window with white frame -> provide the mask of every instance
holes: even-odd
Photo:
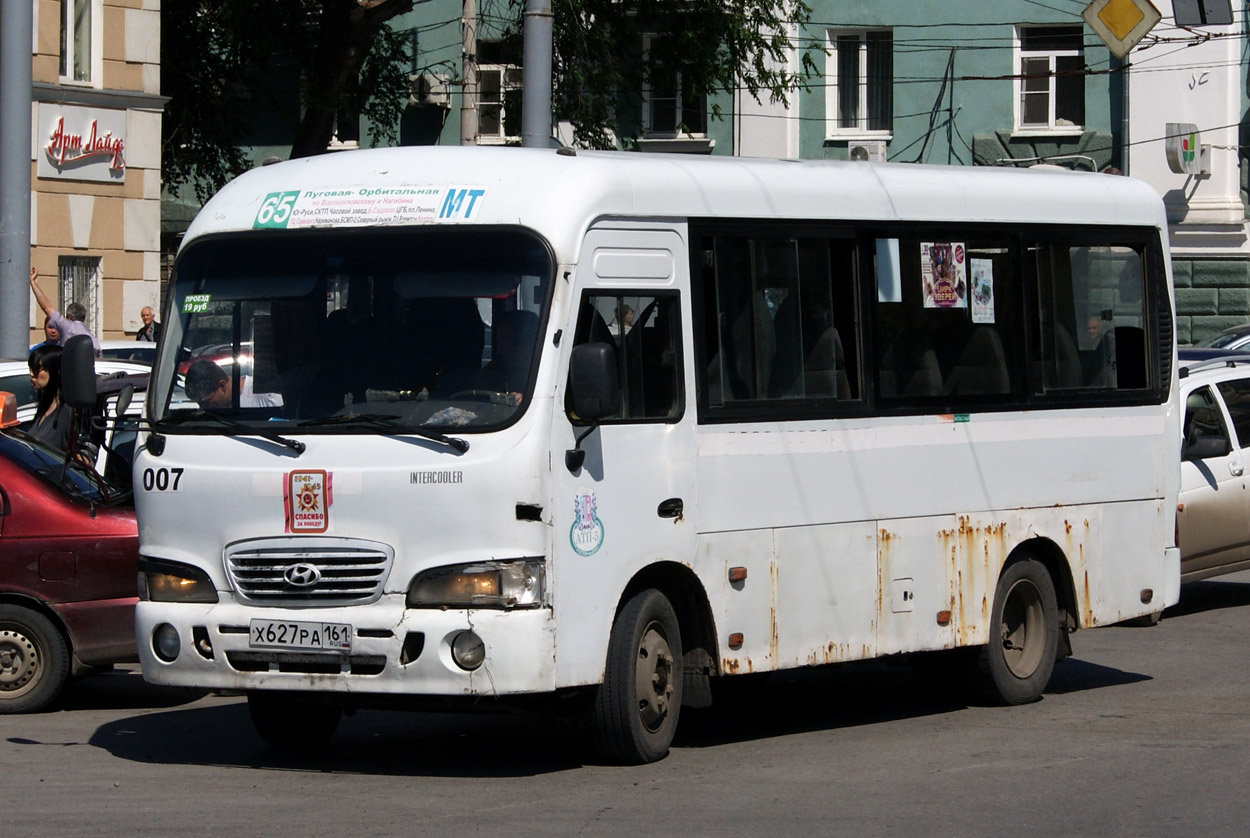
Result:
[[[828,30],[826,38],[827,56],[826,60],[827,94],[826,107],[828,136],[887,136],[892,132],[893,90],[893,35],[891,30]]]
[[[1083,126],[1085,119],[1083,28],[1078,26],[1051,26],[1021,27],[1017,30],[1016,103],[1017,129],[1024,131],[1070,132]]]
[[[659,59],[652,60],[653,45],[657,43],[660,35],[645,35],[643,41],[644,60],[647,64],[647,72],[643,88],[643,135],[648,138],[705,137],[707,130],[707,100],[705,95],[695,94],[688,83],[684,83],[680,72],[663,64]]]
[[[59,256],[58,261],[59,311],[65,316],[70,305],[77,302],[86,308],[86,316],[83,321],[92,334],[99,335],[101,326],[100,311],[101,261],[100,257],[82,256]]]
[[[102,0],[60,0],[60,44],[61,48],[59,72],[62,82],[98,83],[102,34]]]
[[[520,143],[522,129],[521,123],[523,74],[522,57],[515,42],[480,40],[478,44],[478,100],[479,142],[484,144]]]

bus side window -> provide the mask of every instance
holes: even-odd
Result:
[[[650,295],[618,294],[589,294],[584,298],[575,330],[574,346],[589,343],[607,343],[615,350],[622,397],[620,414],[606,421],[675,421],[682,413],[682,375],[679,306],[679,296],[675,294]],[[571,413],[571,404],[566,404],[566,410]]]
[[[1143,259],[1135,247],[1096,245],[1036,244],[1026,249],[1030,273],[1036,272],[1040,322],[1040,362],[1044,391],[1079,388],[1113,390],[1145,389],[1149,383],[1148,348],[1146,344]]]

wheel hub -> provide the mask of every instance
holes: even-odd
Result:
[[[672,674],[674,670],[672,653],[667,641],[661,632],[651,625],[646,631],[639,647],[636,671],[636,692],[640,717],[646,728],[653,730],[659,727],[667,716],[674,689]]]
[[[0,691],[14,691],[25,687],[35,676],[39,667],[39,659],[37,650],[32,641],[23,634],[8,629],[0,631]]]
[[[1003,648],[1003,658],[1012,674],[1019,678],[1030,678],[1041,663],[1041,658],[1044,647],[1045,616],[1041,596],[1037,588],[1022,579],[1009,590],[1004,606],[1001,627],[1001,640]]]

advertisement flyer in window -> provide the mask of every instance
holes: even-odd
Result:
[[[993,324],[995,320],[995,307],[993,289],[993,264],[991,259],[969,259],[971,274],[971,296],[972,300],[971,309],[972,322],[978,324]]]
[[[967,308],[966,250],[963,243],[941,242],[921,242],[921,269],[925,308]]]

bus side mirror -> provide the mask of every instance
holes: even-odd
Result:
[[[573,347],[570,363],[569,386],[570,399],[574,413],[578,419],[590,422],[590,427],[576,437],[574,449],[566,451],[566,466],[571,473],[582,467],[586,455],[580,447],[583,440],[596,429],[601,420],[619,413],[621,400],[616,361],[616,349],[608,343],[588,343]]]
[[[94,362],[95,360],[94,347],[88,335],[75,335],[65,342],[61,359],[62,395],[65,403],[74,410],[89,411],[95,408],[97,393],[97,389]]]

